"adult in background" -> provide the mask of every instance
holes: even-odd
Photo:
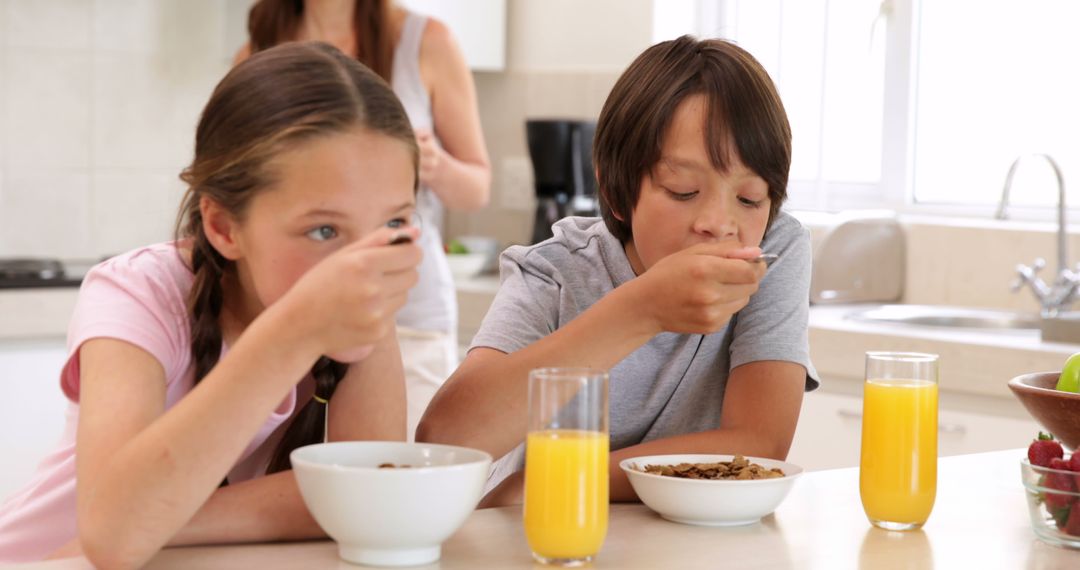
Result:
[[[413,13],[388,0],[258,0],[249,13],[249,43],[236,55],[236,64],[255,52],[286,42],[311,40],[328,42],[371,68],[389,83],[407,111],[421,152],[420,185],[416,206],[424,228],[419,242],[425,255],[419,269],[420,283],[411,290],[406,306],[397,314],[398,336],[405,367],[408,404],[408,433],[410,440],[430,399],[457,365],[457,306],[453,282],[440,237],[445,208],[464,211],[479,209],[489,202],[490,167],[479,119],[474,82],[460,49],[448,28],[436,19]]]

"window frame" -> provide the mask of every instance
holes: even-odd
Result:
[[[789,184],[789,208],[831,212],[853,209],[889,209],[901,214],[932,217],[942,216],[993,220],[997,209],[997,200],[993,205],[916,201],[914,192],[916,101],[919,54],[919,27],[921,0],[881,0],[885,36],[881,171],[880,180],[876,183],[831,182],[826,180],[792,180]],[[697,0],[694,7],[697,25],[694,31],[700,37],[731,36],[740,0]],[[1056,222],[1056,208],[1052,206],[1033,207],[1008,205],[1007,218],[1013,220],[1043,222]],[[1080,204],[1068,209],[1073,217],[1080,213]],[[1007,169],[1003,168],[1000,179],[1003,185]],[[780,0],[781,11],[786,2],[800,0]]]

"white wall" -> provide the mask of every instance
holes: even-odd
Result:
[[[546,117],[596,119],[618,75],[652,42],[653,0],[508,0],[507,69],[499,73],[475,73],[475,78],[483,130],[492,165],[492,199],[489,207],[476,213],[450,213],[447,225],[448,238],[468,234],[482,234],[496,237],[502,244],[525,243],[530,239],[533,224],[534,192],[525,136],[525,119]]]
[[[509,8],[509,69],[519,71],[622,71],[652,40],[652,0],[511,0]]]
[[[0,256],[96,257],[169,238],[183,187],[176,176],[190,159],[198,115],[216,82],[228,70],[229,56],[238,46],[226,45],[226,21],[237,0],[0,0]]]

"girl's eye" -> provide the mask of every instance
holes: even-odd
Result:
[[[328,225],[324,225],[313,229],[306,233],[305,235],[316,241],[327,241],[337,236],[337,230],[333,227]]]
[[[417,228],[421,227],[421,222],[419,212],[414,211],[406,216],[395,218],[387,222],[387,227],[396,229],[397,228],[417,227]]]
[[[763,201],[755,201],[748,198],[739,197],[739,202],[743,205],[749,208],[758,208],[762,205]]]
[[[694,191],[682,193],[667,189],[668,194],[674,199],[678,201],[687,201],[691,199],[696,196],[700,192]]]

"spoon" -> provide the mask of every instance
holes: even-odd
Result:
[[[751,262],[763,262],[767,265],[769,265],[773,262],[779,258],[778,254],[766,253],[762,253],[756,257],[748,260]]]

